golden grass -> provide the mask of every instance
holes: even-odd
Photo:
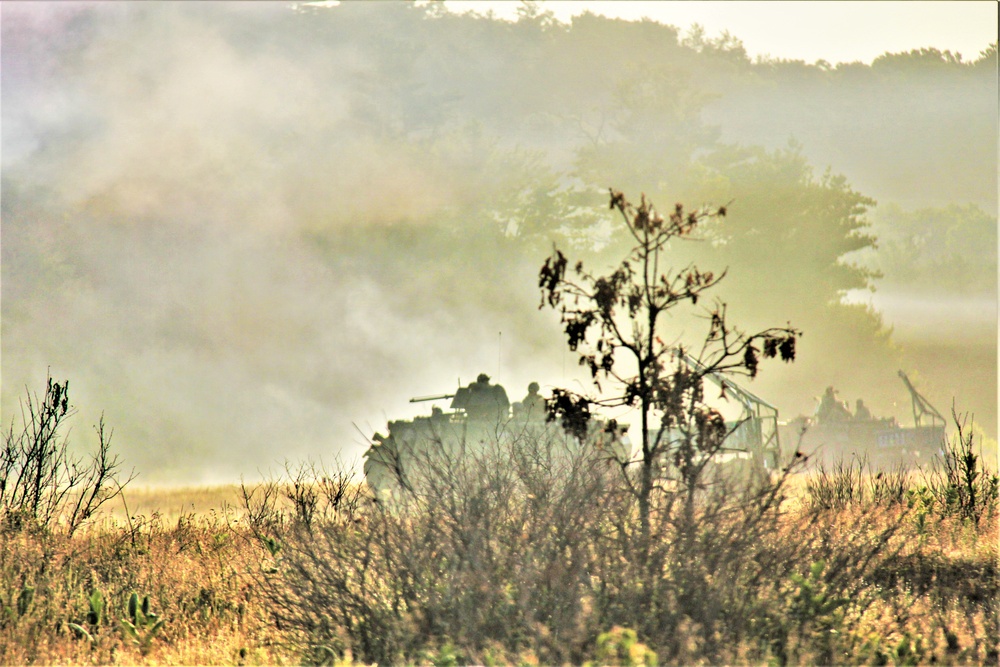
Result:
[[[137,665],[298,664],[304,659],[274,624],[268,602],[255,584],[263,550],[241,520],[239,485],[207,487],[126,488],[130,523],[122,506],[105,508],[106,514],[73,537],[24,531],[5,536],[0,553],[0,664],[133,664]],[[952,517],[933,518],[919,525],[914,511],[905,514],[899,556],[879,570],[880,579],[863,592],[874,597],[858,626],[865,643],[845,661],[860,664],[897,663],[902,645],[918,653],[915,663],[982,664],[995,642],[1000,600],[969,600],[996,591],[1000,536],[995,517],[976,526]],[[118,624],[127,617],[127,599],[134,592],[150,598],[150,609],[167,622],[145,650],[127,639]],[[870,527],[905,508],[882,512],[850,507],[829,513],[826,518],[846,534],[859,526]],[[90,623],[87,596],[98,590],[106,601],[105,618]],[[806,504],[795,503],[783,520],[793,532],[803,519]],[[805,493],[808,476],[800,476],[788,487],[794,497]],[[83,638],[68,626],[73,622],[91,631],[93,642]],[[31,587],[31,602],[19,606],[19,599]]]
[[[137,486],[133,484],[125,487],[123,504],[121,497],[109,502],[102,510],[105,516],[116,519],[123,519],[126,515],[126,504],[130,515],[137,516],[150,516],[158,514],[165,518],[174,520],[183,515],[195,515],[202,516],[221,512],[227,508],[238,508],[241,501],[240,486],[235,484],[208,486],[173,486],[169,487]]]
[[[285,664],[298,662],[270,621],[265,602],[256,595],[247,572],[257,564],[258,546],[239,524],[227,520],[209,509],[205,515],[136,515],[131,527],[109,516],[71,538],[58,534],[21,533],[0,551],[0,584],[6,592],[4,617],[0,622],[0,664],[149,664],[153,665],[216,664]],[[120,622],[128,617],[127,602],[131,593],[149,597],[151,611],[167,621],[144,650],[120,631]],[[92,609],[87,597],[98,591],[106,603],[101,619],[87,618]],[[17,599],[26,586],[34,589],[32,602],[19,608]],[[77,623],[91,634],[91,641],[70,628],[69,623]],[[218,497],[218,490],[206,490],[200,497]]]

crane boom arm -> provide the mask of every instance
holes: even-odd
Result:
[[[911,395],[915,426],[921,426],[921,418],[925,416],[930,416],[932,423],[939,420],[942,425],[947,422],[940,413],[918,392],[909,379],[905,372],[899,369],[898,374],[904,383]]]

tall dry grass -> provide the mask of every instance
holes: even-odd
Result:
[[[108,519],[68,536],[62,531],[7,533],[0,554],[0,580],[4,594],[0,619],[0,664],[281,664],[292,659],[241,564],[247,561],[248,542],[241,536],[241,528],[220,513],[201,515],[186,514],[170,521],[158,516],[136,516],[131,526]],[[123,621],[129,620],[128,601],[132,594],[149,598],[149,611],[165,621],[155,636],[147,637],[148,628],[140,628],[139,642],[122,629]]]
[[[379,502],[345,472],[306,465],[263,485],[212,491],[218,506],[193,493],[194,508],[183,497],[125,495],[140,511],[90,522],[71,532],[63,525],[5,525],[0,556],[0,664],[292,664],[354,661],[384,664],[771,664],[997,664],[999,593],[995,477],[983,470],[951,474],[945,465],[927,477],[835,466],[823,476],[763,478],[724,472],[707,478],[692,521],[669,511],[669,492],[660,507],[657,541],[645,555],[636,548],[637,512],[620,473],[590,452],[560,449],[558,443],[524,440],[464,457],[430,458],[412,493]],[[954,488],[978,479],[976,516],[969,516]],[[155,632],[128,607],[133,592],[162,625]],[[951,443],[956,462],[968,461],[966,439]]]
[[[263,545],[260,586],[274,605],[276,617],[304,660],[356,659],[375,663],[578,663],[608,658],[608,646],[630,635],[637,655],[664,663],[916,664],[921,662],[982,663],[997,658],[996,502],[981,505],[981,523],[957,516],[952,505],[932,499],[924,505],[922,487],[902,471],[859,471],[844,465],[799,486],[797,502],[788,503],[789,475],[768,478],[722,474],[706,479],[694,517],[670,512],[671,494],[665,491],[655,545],[643,553],[637,540],[637,509],[619,474],[593,453],[556,451],[551,443],[519,441],[463,458],[429,454],[420,468],[424,475],[388,501],[352,495],[349,502],[324,501],[309,523],[259,508],[258,538]]]

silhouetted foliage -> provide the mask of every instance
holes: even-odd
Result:
[[[755,378],[761,358],[780,358],[790,363],[795,357],[795,342],[800,332],[790,327],[771,328],[752,334],[745,334],[727,322],[725,303],[717,302],[705,310],[710,327],[700,348],[689,351],[672,339],[663,322],[665,314],[682,305],[696,306],[703,295],[717,285],[726,274],[703,271],[692,265],[676,270],[669,267],[668,242],[690,237],[704,220],[725,215],[725,208],[687,210],[678,202],[666,218],[643,196],[638,207],[628,202],[622,192],[610,190],[610,205],[622,218],[635,246],[611,273],[602,276],[587,271],[581,261],[568,273],[568,260],[559,249],[540,268],[541,305],[559,309],[569,348],[577,352],[580,365],[588,368],[598,393],[606,382],[610,391],[591,398],[560,389],[548,403],[550,419],[560,419],[572,433],[594,406],[636,408],[641,420],[641,448],[638,483],[633,488],[638,500],[644,548],[649,539],[658,485],[665,479],[676,482],[686,498],[688,516],[704,470],[713,456],[720,452],[729,430],[720,412],[706,401],[703,384],[707,376],[740,374]],[[624,471],[633,461],[619,461]]]
[[[547,421],[559,420],[565,431],[583,443],[586,439],[591,416],[589,399],[579,396],[555,387],[550,398],[546,399]]]
[[[103,417],[95,428],[98,439],[97,449],[88,461],[70,454],[66,437],[67,422],[76,412],[69,402],[68,382],[54,382],[50,376],[47,380],[45,393],[41,399],[29,393],[22,405],[22,422],[19,430],[12,424],[8,427],[0,453],[0,529],[17,531],[26,528],[49,530],[63,524],[70,536],[105,503],[118,496],[135,474],[120,480],[122,461],[110,451],[112,432],[106,429]]]

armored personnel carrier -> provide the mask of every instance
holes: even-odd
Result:
[[[839,461],[850,461],[854,457],[865,460],[875,467],[892,467],[913,468],[928,464],[941,452],[945,437],[945,419],[915,387],[903,370],[897,373],[910,394],[914,421],[913,427],[902,427],[895,418],[875,418],[859,399],[854,412],[838,400],[832,387],[828,387],[814,416],[801,416],[789,422],[779,421],[778,408],[730,380],[709,372],[705,378],[720,386],[731,402],[733,398],[741,410],[739,417],[726,423],[729,430],[721,451],[713,457],[718,464],[748,459],[757,468],[772,470],[793,460],[798,452],[809,456],[807,466],[831,465]],[[691,368],[702,368],[696,360],[685,354],[681,357]]]
[[[558,442],[564,447],[577,446],[558,424],[546,420],[545,399],[538,394],[539,384],[532,382],[524,399],[511,404],[504,388],[498,384],[491,384],[488,375],[480,374],[474,383],[457,389],[454,393],[411,398],[410,403],[450,401],[448,411],[434,405],[430,415],[388,422],[388,435],[377,433],[365,455],[364,471],[367,482],[378,493],[389,493],[413,483],[416,477],[437,465],[445,465],[459,457],[509,445],[519,438],[529,436],[537,441]],[[619,432],[610,433],[603,421],[592,420],[587,441],[599,448],[614,448],[620,455],[628,445]]]

